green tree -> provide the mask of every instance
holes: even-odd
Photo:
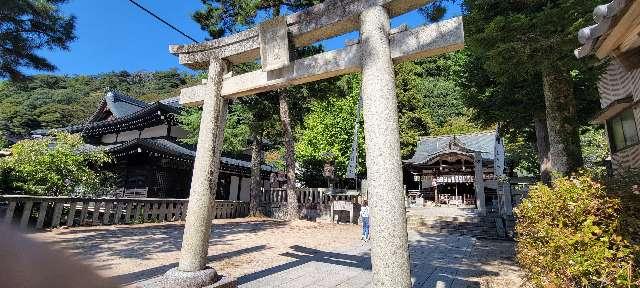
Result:
[[[592,10],[599,1],[591,0],[549,1],[496,1],[464,0],[463,5],[466,12],[465,19],[466,40],[468,48],[475,59],[475,67],[480,66],[486,74],[474,79],[479,97],[495,97],[496,101],[507,103],[510,96],[522,104],[500,106],[492,105],[491,109],[505,109],[507,122],[522,116],[524,120],[537,119],[536,130],[539,141],[548,138],[549,145],[537,145],[543,151],[548,147],[549,170],[563,173],[572,172],[582,165],[582,154],[580,149],[579,132],[580,116],[589,116],[582,108],[581,102],[589,102],[596,98],[594,86],[596,82],[582,81],[586,79],[594,79],[598,71],[587,63],[575,59],[572,54],[573,49],[578,46],[576,31],[592,22]],[[489,115],[500,123],[503,115]],[[519,114],[513,113],[528,108],[530,112]],[[487,113],[486,109],[478,109],[479,113]]]
[[[454,135],[467,134],[487,130],[471,121],[470,117],[468,112],[468,114],[451,118],[446,121],[443,126],[432,128],[430,135],[434,136],[445,135]]]
[[[104,151],[88,149],[80,135],[59,132],[53,136],[30,140],[23,140],[11,146],[11,155],[0,159],[2,170],[9,171],[9,177],[14,182],[10,185],[31,195],[44,195],[55,196],[75,194],[94,194],[110,187],[102,187],[107,182],[108,174],[96,172],[97,168],[111,160]]]
[[[5,134],[1,131],[0,132],[0,149],[9,147],[9,142],[6,138]]]
[[[326,153],[334,155],[335,174],[338,179],[342,178],[346,173],[352,147],[354,123],[356,119],[356,108],[360,95],[359,90],[361,77],[356,74],[342,76],[336,85],[340,88],[326,98],[313,100],[310,106],[310,111],[305,117],[303,123],[296,131],[297,136],[296,155],[300,164],[302,181],[308,186],[315,187],[327,185],[322,175],[322,173]],[[359,154],[358,159],[359,173],[363,173],[365,169],[363,126],[360,125],[358,148]],[[358,121],[362,120],[360,115]]]
[[[464,63],[465,54],[457,52],[430,58],[396,65],[395,70],[395,83],[398,100],[399,120],[402,157],[406,159],[413,155],[417,143],[421,136],[470,133],[484,130],[492,125],[483,126],[470,120],[471,110],[464,108],[463,93],[459,80]],[[321,171],[324,160],[323,153],[332,152],[336,167],[336,175],[341,176],[345,174],[351,151],[356,106],[360,92],[361,78],[359,74],[344,75],[336,83],[334,91],[329,91],[329,98],[312,101],[311,110],[305,117],[303,124],[296,130],[297,136],[296,154],[302,168],[302,178],[306,185],[323,184]],[[364,137],[361,131],[359,141],[359,172],[364,174]]]
[[[581,147],[584,158],[585,167],[592,168],[600,165],[609,155],[609,147],[608,142],[606,138],[604,129],[600,127],[590,126],[586,126],[581,129]]]
[[[47,49],[69,49],[69,43],[75,39],[75,17],[63,15],[60,10],[59,6],[68,1],[65,0],[48,0],[44,1],[34,0],[4,0],[0,6],[0,78],[10,78],[14,80],[24,79],[25,75],[19,70],[23,67],[46,71],[52,71],[57,68],[46,59],[36,54],[38,50]]]

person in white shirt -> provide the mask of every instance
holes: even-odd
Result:
[[[360,216],[362,219],[363,226],[361,239],[365,241],[369,241],[369,213],[368,202],[365,200],[362,205],[360,212]]]

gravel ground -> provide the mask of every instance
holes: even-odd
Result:
[[[360,241],[360,227],[356,225],[321,223],[303,221],[285,222],[271,219],[246,218],[214,220],[209,251],[209,265],[217,269],[219,273],[239,278],[242,287],[302,287],[301,279],[311,287],[360,287],[370,285],[371,272],[368,246]],[[169,269],[177,266],[184,223],[174,223],[86,227],[53,230],[29,235],[32,239],[49,243],[69,252],[76,258],[93,266],[100,274],[126,286],[161,275]],[[428,234],[410,231],[412,266],[415,287],[517,287],[521,285],[522,273],[513,262],[513,242],[480,240],[464,236],[437,234]],[[342,276],[329,278],[323,275],[322,270]],[[286,279],[291,285],[281,285]]]

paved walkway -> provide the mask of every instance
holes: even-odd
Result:
[[[461,288],[474,287],[517,287],[521,285],[521,273],[513,262],[513,243],[509,242],[477,240],[467,236],[456,236],[440,234],[426,234],[415,232],[409,232],[410,244],[411,266],[413,287]],[[289,288],[308,287],[371,287],[370,245],[367,244],[339,252],[327,252],[295,246],[294,251],[287,256],[296,260],[262,271],[238,278],[240,287],[285,287]]]
[[[370,248],[359,240],[360,227],[355,225],[338,225],[298,221],[290,223],[266,219],[226,219],[214,221],[209,253],[209,264],[223,274],[238,278],[241,287],[371,287]],[[135,287],[143,281],[159,276],[177,265],[183,229],[183,223],[153,224],[82,227],[30,234],[32,238],[49,243],[72,254],[78,259],[94,266],[98,273],[125,286]],[[468,236],[429,233],[410,230],[409,235],[414,287],[436,287],[440,288],[457,287],[518,287],[521,283],[522,274],[514,262],[514,242],[476,239]]]

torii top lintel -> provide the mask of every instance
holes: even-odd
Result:
[[[358,16],[369,7],[380,5],[386,8],[391,18],[423,6],[433,0],[329,0],[285,17],[288,33],[293,45],[297,47],[307,46],[316,42],[359,29],[359,23]],[[169,48],[170,53],[178,55],[180,64],[197,69],[203,69],[207,68],[209,60],[213,55],[225,59],[235,64],[247,62],[260,58],[260,41],[259,37],[260,31],[259,26],[229,36],[196,44],[172,45]]]

